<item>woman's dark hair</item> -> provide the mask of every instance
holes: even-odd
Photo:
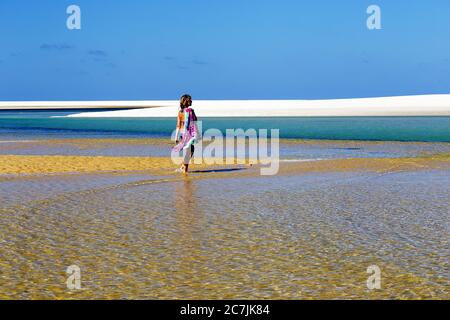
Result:
[[[182,110],[186,108],[187,107],[189,107],[189,102],[192,102],[192,97],[190,95],[186,94],[184,95],[180,98],[180,107]]]

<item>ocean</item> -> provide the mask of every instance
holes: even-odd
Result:
[[[203,130],[215,127],[220,130],[241,128],[245,130],[250,128],[259,129],[280,129],[280,138],[291,139],[348,140],[381,141],[450,142],[450,116],[438,116],[434,117],[290,117],[268,118],[201,118]],[[169,137],[175,126],[175,118],[79,118],[65,117],[66,115],[93,110],[80,110],[44,111],[0,111],[0,139],[60,138],[137,137]]]

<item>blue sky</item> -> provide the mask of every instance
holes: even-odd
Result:
[[[312,1],[292,0],[224,0],[166,0],[162,1],[140,0],[68,0],[0,0],[0,100],[77,100],[176,99],[184,92],[191,93],[195,99],[304,99],[337,98],[440,93],[450,93],[450,0],[371,0],[316,0]],[[379,5],[382,11],[382,30],[367,30],[366,25],[366,8],[373,3]],[[81,7],[82,30],[68,30],[66,26],[66,8],[73,3]]]

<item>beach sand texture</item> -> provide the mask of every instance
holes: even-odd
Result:
[[[281,163],[279,175],[261,177],[258,165],[194,166],[188,177],[172,172],[176,166],[168,157],[123,156],[98,156],[106,145],[119,149],[122,144],[140,147],[140,143],[169,147],[169,141],[113,139],[74,139],[10,144],[0,157],[0,298],[49,299],[239,299],[334,299],[338,298],[381,299],[450,299],[448,262],[449,256],[448,213],[450,154],[420,154],[424,151],[445,150],[449,145],[404,143],[385,148],[383,142],[288,141],[290,145],[332,150],[337,146],[350,149],[354,146],[378,150],[412,149],[418,154],[409,157],[333,159],[314,161],[286,161]],[[375,264],[382,270],[382,290],[369,290],[366,285],[367,267]],[[68,290],[66,268],[77,264],[81,270],[81,290]],[[18,152],[47,152],[54,142],[61,155],[17,155]],[[66,155],[62,151],[73,152],[92,155]]]
[[[252,117],[317,116],[444,116],[450,115],[450,95],[446,94],[434,95],[400,96],[369,98],[320,100],[195,100],[193,106],[198,114],[204,117]],[[69,117],[172,117],[176,114],[179,107],[179,100],[166,100],[164,101],[22,101],[0,101],[0,110],[37,109],[57,109],[130,108],[136,110],[125,110],[75,113]]]
[[[450,116],[450,95],[426,95],[422,96],[387,97],[375,98],[321,100],[212,100],[208,101],[202,100],[195,100],[193,106],[198,114],[204,117],[283,117],[306,116],[437,116]],[[179,107],[178,100],[171,103],[163,102],[161,106],[141,109],[82,113],[70,115],[70,117],[172,117],[177,111]]]
[[[156,174],[167,174],[172,172],[177,165],[170,158],[156,157],[115,157],[93,156],[40,156],[0,155],[0,174],[38,174],[61,173],[80,173],[113,172],[145,171]],[[363,170],[379,172],[387,172],[400,170],[445,169],[450,165],[450,154],[433,157],[411,158],[398,158],[344,159],[297,162],[281,162],[279,173],[330,172],[341,172],[359,170]],[[203,164],[190,166],[194,170],[217,168],[232,168],[238,166],[236,161],[235,165],[220,165],[211,165]],[[259,168],[257,161],[253,161],[254,165],[253,169]],[[247,163],[244,168],[250,169]]]

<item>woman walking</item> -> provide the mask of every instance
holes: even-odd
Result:
[[[180,102],[180,108],[178,112],[176,134],[176,141],[177,145],[173,148],[177,152],[183,151],[183,162],[180,168],[175,171],[179,172],[188,173],[189,163],[194,153],[194,144],[198,141],[198,137],[197,118],[193,109],[191,108],[192,104],[192,100],[191,96],[186,94],[181,97]]]

